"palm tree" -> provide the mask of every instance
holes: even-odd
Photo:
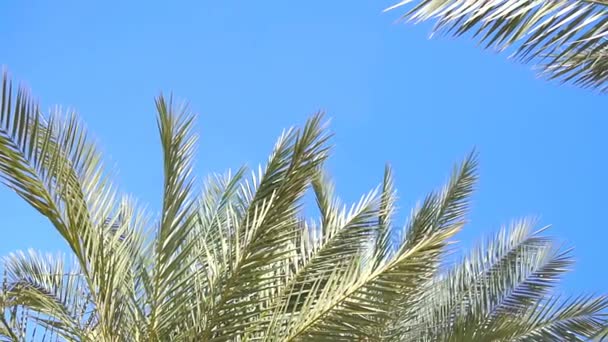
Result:
[[[74,113],[42,115],[36,103],[22,88],[16,92],[5,74],[0,98],[0,173],[5,184],[48,219],[70,248],[70,257],[46,255],[35,251],[11,253],[5,260],[5,274],[0,297],[0,339],[10,341],[39,340],[96,341],[296,341],[304,340],[385,341],[559,341],[584,340],[599,334],[608,322],[603,313],[608,306],[606,296],[559,297],[553,287],[572,263],[569,250],[560,249],[528,220],[517,221],[453,266],[445,260],[455,234],[464,226],[469,197],[476,181],[476,156],[472,153],[454,171],[444,189],[429,194],[411,214],[403,230],[393,223],[396,198],[391,168],[385,168],[383,183],[352,206],[345,206],[336,196],[322,166],[329,154],[328,138],[321,113],[311,117],[301,129],[286,130],[279,138],[265,166],[247,175],[246,168],[210,177],[200,194],[192,178],[192,160],[196,138],[192,131],[194,116],[184,106],[175,106],[161,95],[156,100],[157,118],[164,161],[164,189],[161,215],[156,221],[130,197],[121,195],[111,184],[100,157]],[[318,217],[302,218],[302,198],[308,190],[313,191],[319,211]]]
[[[532,62],[540,67],[542,76],[570,83],[604,92],[608,90],[608,1],[602,0],[422,0],[418,1],[404,0],[386,9],[387,11],[401,8],[412,2],[416,3],[403,14],[403,19],[417,21],[436,20],[435,32],[459,36],[464,35],[471,36],[487,48],[494,48],[501,51],[513,47],[513,57],[525,62]]]

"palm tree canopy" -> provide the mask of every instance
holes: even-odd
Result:
[[[403,0],[386,9],[388,11],[409,7],[401,18],[416,21],[436,20],[434,32],[456,36],[471,36],[486,48],[493,48],[501,51],[512,47],[513,57],[524,62],[532,62],[540,67],[542,76],[553,79],[604,92],[608,91],[608,2],[601,0],[414,0]]]
[[[66,242],[71,255],[46,255],[36,251],[16,252],[5,258],[5,273],[0,294],[0,341],[52,340],[65,341],[523,341],[583,341],[606,334],[608,298],[601,296],[560,296],[554,285],[572,264],[570,250],[560,248],[529,220],[515,221],[454,265],[445,261],[455,234],[465,225],[469,198],[477,180],[475,152],[455,168],[445,187],[428,195],[411,213],[403,228],[395,223],[396,192],[391,168],[386,166],[381,184],[352,205],[342,204],[323,166],[330,153],[328,132],[321,113],[311,117],[303,127],[286,130],[280,136],[265,165],[247,175],[246,168],[209,177],[202,190],[197,189],[192,167],[197,136],[192,131],[195,116],[187,109],[160,95],[156,100],[157,120],[164,162],[162,210],[157,219],[112,185],[97,150],[74,113],[43,115],[34,100],[22,89],[16,92],[5,74],[0,95],[0,174],[5,185],[45,216]],[[303,218],[303,196],[310,190],[316,199],[318,214]]]

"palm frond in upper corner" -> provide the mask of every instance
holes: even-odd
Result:
[[[419,0],[404,0],[388,8],[389,11],[413,4],[402,17],[416,22],[436,19],[435,32],[459,36],[464,35],[471,36],[487,48],[506,49],[513,46],[515,57],[522,61],[538,64],[542,70],[541,75],[551,78],[604,92],[608,91],[608,2],[601,0]]]

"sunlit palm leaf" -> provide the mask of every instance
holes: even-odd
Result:
[[[236,213],[233,205],[239,201],[238,195],[246,168],[241,168],[234,175],[229,172],[225,175],[210,177],[207,182],[202,197],[198,202],[197,221],[193,230],[186,240],[185,244],[194,243],[194,250],[193,254],[194,262],[189,276],[193,279],[194,287],[190,297],[191,304],[183,305],[185,312],[182,316],[186,327],[182,328],[176,338],[195,339],[203,333],[207,325],[208,313],[213,307],[214,301],[217,295],[216,291],[220,291],[218,284],[221,280],[221,276],[229,271],[232,256],[235,255],[235,232],[230,222],[238,222],[241,215]]]
[[[571,298],[549,297],[539,301],[535,306],[531,306],[520,320],[524,323],[508,338],[517,341],[554,340],[587,341],[593,337],[598,337],[598,331],[606,327],[606,309],[608,309],[608,298],[604,296],[597,297],[588,295]]]
[[[117,253],[109,231],[101,228],[107,218],[114,215],[117,208],[114,198],[115,191],[103,173],[104,169],[99,154],[74,114],[65,119],[57,112],[46,118],[41,115],[35,103],[24,90],[19,90],[14,97],[10,82],[5,73],[2,84],[0,122],[0,173],[7,185],[48,218],[73,251],[95,304],[99,330],[103,336],[122,334],[123,329],[128,329],[128,325],[121,324],[120,320],[123,310],[123,305],[128,305],[128,300],[114,301],[110,299],[122,296],[129,275],[130,257],[124,253]]]
[[[550,319],[547,313],[535,318],[529,316],[539,312],[545,305],[546,298],[551,292],[556,283],[572,262],[568,250],[563,251],[555,247],[550,239],[539,235],[540,232],[531,233],[531,221],[521,221],[508,230],[503,229],[488,245],[483,245],[445,276],[431,284],[431,288],[426,292],[421,309],[415,320],[402,326],[402,332],[411,340],[472,341],[507,341],[524,340],[541,331],[539,320]],[[589,307],[589,316],[595,324],[584,328],[580,327],[569,332],[565,330],[552,330],[553,340],[569,340],[573,336],[583,335],[589,337],[607,322],[601,316],[601,312],[604,308],[604,299],[588,297],[585,301],[596,302],[597,305]]]
[[[433,194],[429,196],[420,209],[416,211],[411,220],[404,240],[391,258],[380,262],[370,261],[360,258],[344,263],[347,271],[342,274],[337,266],[323,287],[321,279],[317,279],[312,287],[317,293],[318,301],[308,301],[284,333],[284,338],[290,340],[305,338],[343,340],[348,340],[360,338],[372,339],[379,338],[376,326],[389,318],[391,312],[408,300],[403,297],[414,297],[420,284],[432,279],[440,257],[449,238],[462,227],[461,216],[466,210],[466,195],[471,192],[475,177],[475,158],[472,154],[458,170],[444,191],[439,195]],[[271,331],[270,336],[283,336]],[[388,253],[377,253],[377,258]]]
[[[403,18],[415,21],[437,20],[434,31],[458,36],[463,35],[471,35],[487,48],[491,47],[502,50],[514,45],[514,56],[523,61],[539,64],[543,70],[542,74],[549,78],[597,89],[603,92],[608,91],[608,39],[608,2],[591,0],[423,0],[404,0],[388,8],[387,10],[397,9],[414,2],[412,7],[404,14]]]
[[[162,214],[156,233],[153,250],[153,263],[150,277],[145,278],[148,283],[143,287],[148,290],[149,310],[149,322],[147,338],[152,341],[163,341],[174,333],[181,323],[175,319],[177,313],[189,308],[191,294],[194,289],[193,280],[190,276],[191,267],[195,259],[191,257],[195,244],[189,237],[196,223],[197,212],[195,199],[192,195],[193,180],[191,166],[197,138],[192,132],[194,117],[185,106],[175,108],[171,99],[167,102],[162,95],[155,100],[158,114],[157,120],[163,153],[164,178]],[[187,240],[188,244],[183,243]]]
[[[68,340],[86,340],[88,335],[98,323],[96,317],[90,315],[94,305],[86,284],[77,265],[67,265],[62,257],[43,256],[31,250],[28,254],[20,253],[11,255],[6,259],[7,279],[11,285],[7,290],[7,295],[13,303],[22,305],[42,315],[41,317],[33,317],[41,326],[54,330]]]
[[[391,166],[386,165],[383,179],[381,199],[380,209],[378,217],[378,232],[375,244],[374,253],[374,259],[377,265],[388,258],[392,251],[393,245],[393,238],[391,235],[393,234],[392,219],[395,212],[396,193]]]
[[[332,186],[325,182],[320,178],[316,178],[313,183],[322,218],[320,227],[307,225],[297,247],[300,253],[299,257],[295,259],[292,265],[294,270],[275,297],[271,305],[276,310],[267,312],[269,317],[262,317],[255,329],[265,332],[262,336],[273,334],[278,330],[286,328],[291,316],[298,314],[305,304],[312,305],[318,301],[321,293],[331,278],[343,276],[350,264],[362,258],[364,249],[367,245],[378,232],[379,199],[374,190],[365,196],[348,211],[344,208],[340,209],[338,205],[339,201],[331,197]]]
[[[243,197],[248,199],[248,208],[243,220],[237,223],[234,235],[237,243],[233,260],[230,270],[218,284],[221,289],[208,318],[208,325],[202,337],[204,339],[227,340],[244,329],[256,314],[255,309],[261,310],[260,303],[269,302],[268,289],[277,286],[278,273],[295,251],[294,247],[289,244],[298,234],[299,222],[297,215],[300,200],[313,177],[327,156],[327,137],[322,124],[322,115],[318,114],[309,120],[301,132],[290,130],[279,139],[264,171],[259,173],[259,183],[255,188],[245,187]]]

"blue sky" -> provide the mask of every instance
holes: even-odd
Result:
[[[391,2],[273,1],[259,2],[213,1],[138,2],[10,1],[0,3],[0,64],[6,65],[15,79],[24,81],[41,100],[45,108],[58,104],[77,109],[105,153],[107,162],[118,171],[117,182],[124,191],[134,194],[153,209],[159,208],[162,174],[153,99],[162,89],[190,102],[192,109],[200,114],[197,128],[201,136],[197,169],[202,179],[209,172],[263,163],[281,129],[301,122],[321,108],[331,117],[335,148],[329,167],[342,198],[353,201],[380,182],[385,162],[394,165],[402,214],[429,191],[443,184],[453,166],[475,146],[480,153],[480,181],[473,203],[470,223],[460,237],[465,245],[515,219],[530,215],[540,217],[540,225],[553,224],[550,234],[575,247],[576,269],[563,283],[567,291],[605,292],[608,278],[606,259],[607,228],[604,216],[608,189],[606,152],[608,120],[604,109],[606,98],[591,91],[539,81],[528,66],[519,65],[498,54],[477,48],[474,42],[462,39],[441,38],[428,40],[430,25],[395,24],[398,13],[380,13]],[[47,222],[4,187],[0,191],[1,230],[0,254],[31,247],[51,251],[65,249]]]

